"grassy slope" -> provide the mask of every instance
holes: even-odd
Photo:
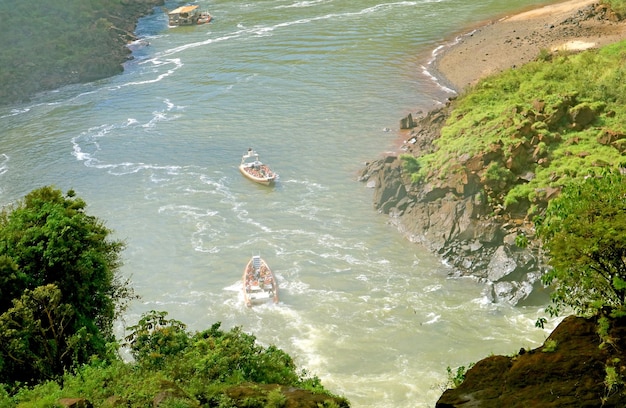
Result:
[[[499,191],[487,193],[493,204],[509,205],[525,200],[534,205],[540,198],[537,193],[547,186],[557,187],[566,184],[570,179],[598,173],[605,167],[626,167],[626,160],[620,151],[623,141],[617,141],[611,145],[599,144],[599,137],[603,135],[626,138],[626,41],[600,49],[574,54],[550,55],[544,52],[541,59],[524,66],[484,80],[458,98],[448,121],[436,143],[438,149],[435,153],[418,158],[416,166],[415,160],[404,157],[420,170],[413,173],[414,181],[426,182],[446,178],[450,171],[469,157],[485,154],[500,146],[503,153],[502,160],[485,163],[488,167],[481,176],[486,185],[498,178],[507,186]],[[593,121],[581,128],[576,123],[575,114],[582,109],[595,113]],[[527,151],[521,156],[525,161],[515,170],[505,163],[518,153],[520,145]],[[524,173],[532,172],[535,176],[530,182],[520,179],[520,166]]]

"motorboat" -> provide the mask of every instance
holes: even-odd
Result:
[[[239,169],[244,176],[249,179],[260,184],[267,185],[274,184],[278,176],[277,174],[259,160],[259,156],[257,152],[250,147],[247,152],[243,155]]]
[[[272,271],[265,261],[258,255],[253,255],[244,269],[243,276],[243,293],[246,306],[251,307],[254,305],[272,302],[278,304],[278,286],[276,280]]]
[[[201,12],[198,5],[188,5],[179,7],[169,12],[168,13],[169,25],[172,27],[194,25],[207,23],[211,21],[212,17],[208,11]]]

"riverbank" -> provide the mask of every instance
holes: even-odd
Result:
[[[489,75],[520,66],[537,58],[542,50],[552,51],[561,50],[580,50],[599,47],[626,39],[626,21],[620,21],[596,0],[569,0],[497,19],[468,32],[458,35],[455,40],[446,45],[434,62],[435,73],[447,86],[460,91]]]
[[[503,129],[499,134],[505,141],[495,141],[483,150],[468,139],[461,150],[453,150],[429,158],[445,165],[433,166],[416,185],[408,175],[398,154],[369,164],[360,177],[374,189],[374,207],[382,213],[389,214],[390,220],[408,240],[424,245],[453,268],[451,274],[476,277],[487,284],[487,296],[496,302],[544,304],[547,299],[540,280],[545,264],[540,246],[535,237],[530,208],[541,209],[559,188],[547,188],[535,181],[539,189],[533,200],[523,194],[505,205],[506,194],[515,187],[528,185],[533,180],[543,180],[551,171],[561,174],[557,165],[550,167],[549,152],[560,148],[561,134],[574,128],[559,128],[563,118],[545,117],[552,112],[568,111],[577,103],[563,100],[558,110],[555,106],[532,105],[540,114],[525,117],[530,121],[528,128],[509,126],[520,119],[517,111],[509,111],[509,116],[489,112],[489,104],[475,109],[486,109],[485,116],[494,118],[493,123],[475,118],[467,121],[459,132],[474,140],[478,134],[491,135],[493,129]],[[441,52],[433,63],[437,78],[460,93],[487,76],[535,60],[541,53],[546,60],[559,49],[574,51],[620,41],[626,37],[626,22],[620,21],[604,6],[590,0],[572,0],[499,19],[459,37]],[[413,127],[402,146],[402,152],[417,157],[434,154],[443,127],[457,103],[453,101],[412,122]],[[537,149],[539,141],[546,138],[536,131],[544,126],[558,143]],[[599,113],[593,113],[586,125],[575,125],[583,132]],[[519,238],[528,243],[522,247],[516,245]],[[533,126],[534,121],[546,121],[537,128]],[[498,174],[488,173],[490,168],[500,169]]]
[[[57,89],[65,85],[90,82],[109,77],[123,72],[123,64],[133,56],[127,45],[136,39],[134,33],[139,18],[153,12],[155,7],[164,4],[164,0],[142,0],[114,3],[103,0],[91,1],[87,7],[78,0],[74,0],[44,8],[36,0],[26,0],[16,3],[7,3],[10,10],[0,5],[0,12],[11,16],[11,22],[0,27],[0,36],[3,40],[3,51],[0,57],[0,64],[3,68],[0,74],[0,105],[24,102],[41,92]]]

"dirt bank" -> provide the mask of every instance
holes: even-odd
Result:
[[[600,46],[626,39],[626,21],[620,21],[596,0],[570,0],[498,19],[469,32],[460,34],[444,51],[434,64],[439,76],[453,88],[459,91],[485,77],[503,70],[520,66],[535,59],[542,50],[578,50]]]

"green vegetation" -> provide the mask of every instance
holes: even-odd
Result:
[[[232,329],[228,334],[219,330],[220,324],[216,323],[208,330],[193,334],[187,333],[184,326],[181,322],[166,319],[166,313],[153,311],[143,316],[138,325],[128,328],[133,332],[127,338],[133,356],[137,364],[149,370],[168,368],[177,381],[199,375],[207,381],[217,381],[225,383],[234,384],[246,381],[287,385],[297,384],[301,380],[295,371],[295,365],[289,356],[274,346],[265,348],[255,345],[255,337],[244,333],[238,328]],[[307,380],[307,384],[312,384],[314,389],[320,382],[316,379]],[[194,362],[186,367],[181,361]]]
[[[456,388],[462,384],[465,378],[467,371],[473,367],[474,363],[470,363],[468,367],[460,366],[455,370],[448,366],[446,370],[447,370],[447,382],[444,388],[447,389]]]
[[[124,345],[132,355],[134,362],[124,362],[119,355],[120,347],[113,335],[113,323],[134,296],[127,281],[121,280],[118,273],[123,242],[108,239],[111,233],[101,221],[85,213],[86,203],[70,191],[65,195],[50,186],[31,191],[21,202],[0,211],[0,407],[54,407],[61,398],[85,398],[95,406],[106,406],[114,401],[125,406],[151,407],[158,399],[162,407],[287,407],[288,394],[297,388],[301,392],[297,398],[310,400],[313,407],[348,407],[347,401],[326,391],[318,378],[297,370],[291,357],[273,345],[263,347],[256,344],[256,338],[237,327],[225,332],[217,322],[208,330],[190,333],[182,322],[167,318],[167,311],[146,313],[135,326],[130,327]]]
[[[616,393],[623,388],[625,383],[623,378],[618,371],[615,366],[611,365],[606,365],[605,368],[606,375],[604,381],[605,390],[605,394],[602,400],[602,405],[604,405],[612,395]],[[619,365],[619,359],[615,359],[617,360],[613,362],[616,366]]]
[[[23,389],[13,397],[0,397],[0,406],[39,407],[54,403],[61,398],[81,396],[96,406],[103,406],[106,400],[115,399],[125,406],[152,407],[155,396],[164,396],[168,407],[283,407],[286,403],[285,392],[294,387],[308,390],[319,397],[321,407],[348,407],[348,402],[325,391],[317,377],[308,377],[305,372],[298,374],[291,358],[285,353],[273,346],[263,347],[256,344],[255,337],[242,332],[240,328],[222,331],[218,322],[206,331],[193,333],[187,332],[181,322],[167,318],[167,312],[152,311],[144,315],[137,325],[128,329],[132,331],[127,339],[132,353],[136,360],[132,363],[125,363],[118,359],[106,362],[94,360],[91,364],[82,366],[74,372],[65,374],[61,382],[46,382],[31,389]]]
[[[611,335],[611,324],[612,320],[611,320],[606,316],[601,316],[597,322],[597,333],[601,339],[601,343],[599,346],[600,349],[602,349],[609,345],[616,348],[617,339]]]
[[[558,342],[557,341],[552,339],[548,339],[545,343],[541,351],[545,353],[552,353],[556,351],[558,346]]]
[[[612,10],[623,18],[626,17],[626,0],[602,0],[601,3],[606,4],[608,4]]]
[[[410,173],[414,182],[442,184],[469,161],[480,161],[482,170],[478,172],[482,188],[493,207],[502,206],[513,210],[520,208],[536,212],[545,207],[547,188],[558,188],[582,177],[601,174],[604,168],[617,168],[626,164],[622,152],[626,150],[626,41],[599,49],[579,53],[550,55],[521,67],[485,79],[457,99],[449,119],[436,142],[437,150],[433,153],[417,158],[403,157],[405,169]]]
[[[132,33],[138,17],[151,11],[152,6],[163,4],[163,0],[126,1],[122,0],[46,0],[44,4],[38,0],[0,1],[0,37],[3,41],[3,49],[0,55],[0,103],[10,103],[27,99],[35,93],[56,88],[66,84],[92,81],[122,72],[122,64],[128,57],[130,52],[124,47],[133,37]]]
[[[550,258],[549,262],[552,268],[543,277],[544,283],[553,287],[552,299],[553,303],[547,311],[556,316],[565,308],[571,309],[580,314],[587,315],[595,314],[604,307],[611,308],[615,317],[626,314],[626,178],[619,173],[606,172],[598,177],[590,177],[566,186],[558,197],[551,200],[544,216],[537,220],[538,231]]]
[[[96,218],[85,214],[86,203],[69,191],[66,196],[51,187],[44,187],[28,194],[23,201],[13,207],[4,209],[0,213],[0,382],[10,383],[23,382],[35,382],[56,377],[72,366],[87,362],[92,355],[103,357],[107,354],[106,344],[113,340],[113,323],[133,296],[127,281],[122,281],[117,273],[120,265],[119,255],[124,243],[108,239],[111,232]]]

